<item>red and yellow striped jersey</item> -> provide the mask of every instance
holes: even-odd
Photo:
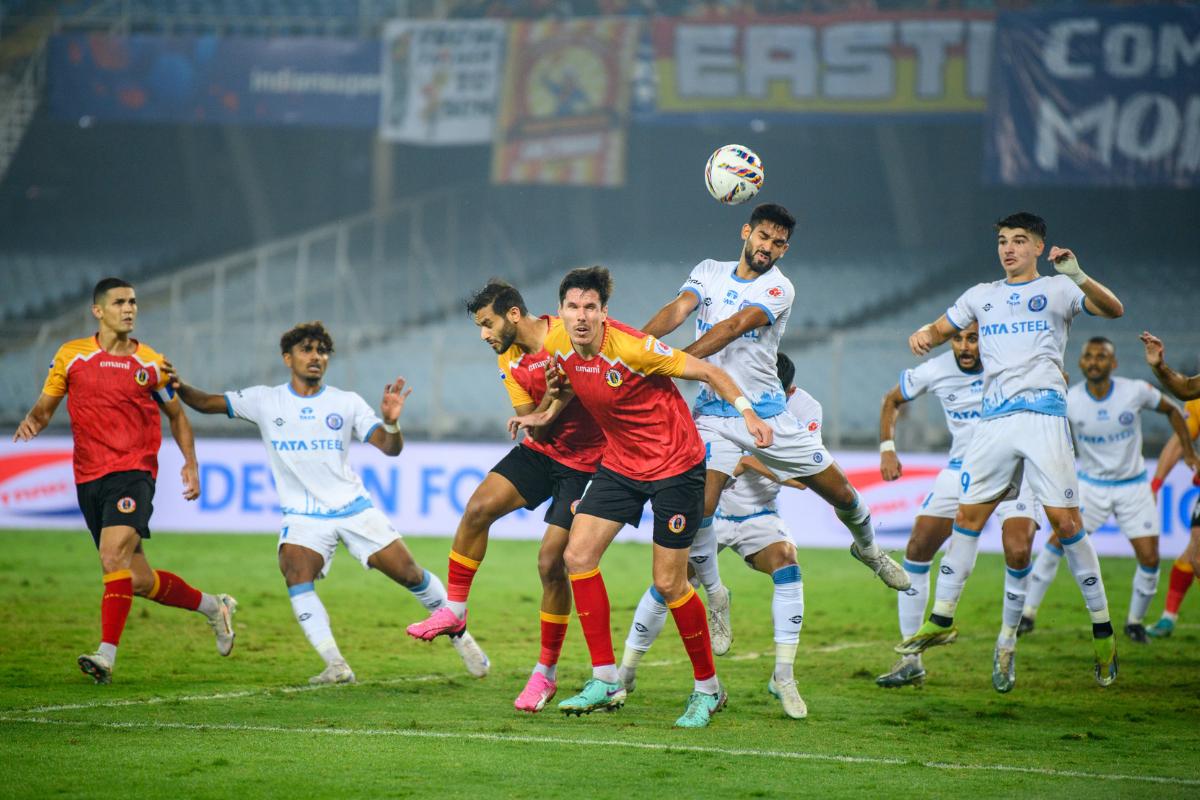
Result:
[[[154,392],[166,399],[170,394],[162,368],[163,356],[139,341],[132,355],[112,355],[101,349],[97,335],[65,342],[56,352],[42,391],[57,398],[66,395],[74,443],[73,462],[76,483],[84,483],[114,472],[141,470],[157,474],[157,455],[161,442],[161,426]]]
[[[603,466],[628,478],[642,481],[659,480],[679,475],[704,460],[705,450],[686,403],[671,379],[683,372],[687,355],[673,349],[655,338],[610,318],[604,323],[600,353],[586,361],[574,351],[568,333],[560,320],[552,324],[544,346],[565,372],[576,396],[603,431],[607,440],[602,462]]]
[[[581,402],[572,402],[557,418],[544,441],[536,441],[526,436],[522,444],[576,470],[590,472],[595,470],[604,452],[605,435]],[[514,344],[509,350],[499,355],[498,360],[501,376],[514,408],[530,404],[539,405],[547,392],[545,373],[553,361],[545,348],[536,353],[526,353]],[[548,328],[561,327],[563,323],[556,317],[543,316]]]

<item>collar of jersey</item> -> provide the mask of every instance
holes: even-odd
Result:
[[[1014,283],[1009,282],[1007,279],[1004,281],[1005,285],[1010,286],[1022,286],[1027,285],[1042,279],[1047,276],[1042,275],[1038,275],[1037,277],[1030,280]]]
[[[741,283],[753,283],[759,277],[764,273],[758,275],[754,278],[748,279],[742,279],[738,277],[736,273],[737,265],[735,265],[731,272],[731,276],[734,281]],[[774,268],[774,265],[771,266]]]
[[[286,385],[290,393],[299,398],[304,399],[310,399],[321,396],[328,386],[323,384],[320,390],[316,394],[307,396],[301,395],[297,393],[289,380]]]
[[[1110,398],[1115,388],[1115,380],[1110,374],[1110,386],[1109,390],[1103,398],[1095,398],[1088,389],[1088,385],[1086,379],[1083,387],[1085,394],[1095,402],[1103,402]]]
[[[114,354],[104,349],[99,340],[99,331],[92,336],[93,341],[96,346],[98,351],[106,355],[118,358],[127,357],[132,357],[136,356],[141,346],[140,341],[132,336],[130,340],[134,342],[135,348],[131,353],[123,355]]]

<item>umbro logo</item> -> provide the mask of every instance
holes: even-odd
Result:
[[[646,633],[648,630],[647,626],[639,622],[634,622],[634,628],[640,633]]]
[[[988,303],[983,306],[983,310],[986,312],[992,310],[993,306],[989,303]]]
[[[308,612],[304,612],[298,617],[298,621],[302,623],[306,621],[311,618],[312,614]]]
[[[1083,581],[1084,586],[1094,586],[1098,582],[1098,578],[1094,576],[1090,576]]]
[[[695,556],[690,559],[693,563],[698,564],[704,564],[710,558],[707,556]]]
[[[277,417],[274,421],[274,425],[282,427],[285,423],[285,420],[282,418]]]
[[[941,574],[945,575],[949,575],[954,574],[954,570],[950,567],[945,565],[941,565],[940,570]]]
[[[789,620],[792,624],[799,625],[801,624],[803,619],[802,615],[795,615],[791,617],[790,616]]]

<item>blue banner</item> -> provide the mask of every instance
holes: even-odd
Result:
[[[169,37],[152,35],[111,36],[102,34],[69,34],[52,37],[48,53],[48,98],[51,112],[62,118],[150,122],[196,122],[372,128],[378,127],[381,79],[379,41],[324,38]]]
[[[1180,5],[1094,8],[1082,6],[1073,10],[1004,13],[997,18],[995,55],[989,95],[985,153],[987,179],[1007,185],[1153,186],[1200,187],[1200,5]]]

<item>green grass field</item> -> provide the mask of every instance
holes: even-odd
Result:
[[[639,797],[859,797],[870,794],[922,797],[1163,797],[1200,795],[1195,758],[1200,702],[1200,625],[1183,625],[1173,638],[1140,648],[1122,639],[1120,680],[1106,691],[1092,681],[1086,611],[1065,567],[1042,608],[1037,631],[1018,648],[1018,685],[1010,695],[997,695],[990,686],[991,652],[998,621],[1003,566],[997,556],[982,555],[959,612],[960,642],[926,655],[930,679],[923,689],[881,690],[872,681],[894,661],[889,647],[897,641],[895,597],[843,551],[801,551],[807,613],[796,668],[810,719],[788,721],[764,688],[772,663],[769,579],[746,569],[732,553],[722,555],[723,576],[734,591],[734,646],[717,664],[731,701],[707,731],[671,729],[691,686],[690,668],[671,623],[639,672],[638,689],[621,712],[566,719],[553,710],[521,716],[511,706],[538,654],[536,544],[494,542],[472,593],[471,628],[491,658],[492,674],[480,681],[467,676],[449,642],[417,643],[402,628],[425,613],[408,593],[376,574],[367,574],[343,551],[319,590],[360,685],[309,689],[306,680],[323,666],[295,624],[274,559],[274,537],[155,535],[148,548],[153,565],[176,571],[200,588],[238,597],[237,646],[230,659],[218,658],[202,617],[135,600],[112,686],[96,686],[76,669],[75,656],[94,648],[98,634],[99,567],[86,533],[2,533],[0,591],[7,619],[0,631],[0,797],[96,796],[118,790],[134,797]],[[635,605],[649,578],[649,547],[618,543],[602,565],[612,599],[618,656]],[[560,667],[560,698],[574,692],[589,674],[582,636],[573,622]],[[1113,558],[1104,566],[1116,620],[1125,616],[1133,561]],[[425,566],[444,574],[448,539],[411,539],[408,543]],[[1200,603],[1190,596],[1181,616],[1200,621]]]

